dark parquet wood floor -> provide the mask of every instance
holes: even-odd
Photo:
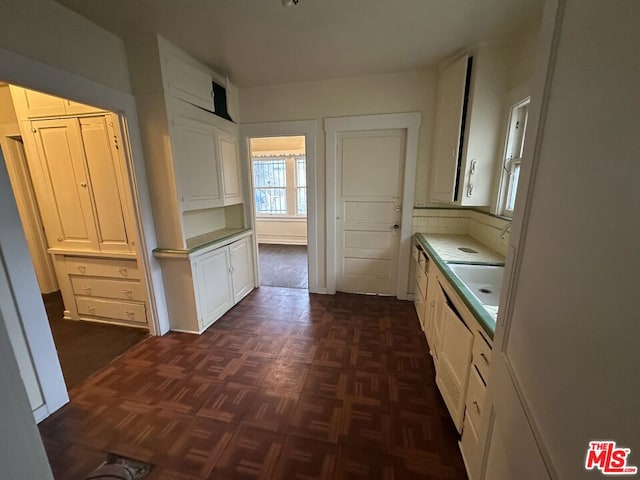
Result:
[[[148,336],[147,330],[130,327],[64,319],[64,305],[60,292],[43,295],[43,297],[54,341],[60,361],[67,388],[71,389],[108,364],[130,348]]]
[[[308,270],[307,245],[287,245],[259,244],[259,253],[260,279],[261,285],[277,287],[298,288],[308,288]]]
[[[70,392],[71,403],[39,425],[56,479],[79,479],[98,465],[108,451],[155,464],[149,479],[360,479],[373,480],[466,479],[457,443],[457,435],[435,385],[433,366],[412,304],[388,298],[340,294],[333,296],[310,295],[304,290],[260,287],[200,336],[176,333],[145,340]]]

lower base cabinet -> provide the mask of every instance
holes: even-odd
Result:
[[[188,254],[156,253],[157,258],[161,259],[170,318],[171,330],[193,333],[201,333],[250,292],[254,287],[254,273],[251,234]]]

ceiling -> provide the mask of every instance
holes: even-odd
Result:
[[[141,34],[159,33],[219,73],[230,77],[233,82],[242,87],[402,71],[433,64],[456,50],[475,43],[503,37],[514,32],[523,25],[536,20],[540,16],[542,0],[301,0],[297,6],[284,7],[281,0],[120,0],[98,1],[74,0],[56,0],[126,40]]]

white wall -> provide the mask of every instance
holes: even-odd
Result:
[[[408,72],[343,79],[337,79],[240,89],[242,123],[254,123],[297,120],[318,120],[321,126],[324,118],[329,117],[417,111],[422,113],[416,176],[416,202],[425,202],[427,197],[426,184],[430,154],[435,104],[436,69],[423,69]],[[317,142],[318,216],[320,242],[318,246],[318,263],[320,267],[320,287],[325,287],[325,243],[325,165],[325,135],[319,130]]]
[[[640,104],[637,47],[640,43],[640,2],[629,0],[606,2],[598,0],[567,0],[559,36],[555,68],[551,72],[547,109],[542,111],[540,136],[536,148],[526,147],[539,162],[533,170],[522,231],[518,268],[510,327],[496,331],[496,342],[506,342],[506,355],[513,378],[560,479],[601,478],[601,473],[584,471],[584,460],[590,440],[611,440],[631,449],[630,464],[640,466],[640,431],[638,427],[640,317],[638,306],[640,295],[640,229],[638,222],[640,163]],[[523,209],[525,199],[519,195],[517,209]]]
[[[123,92],[131,92],[124,46],[122,40],[61,5],[50,0],[1,0],[0,5],[0,47],[76,74]],[[53,91],[48,93],[61,93]]]
[[[256,234],[258,243],[277,244],[307,245],[307,224],[306,219],[288,219],[284,220],[256,218]]]

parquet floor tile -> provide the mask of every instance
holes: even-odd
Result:
[[[304,290],[263,287],[254,291],[200,336],[178,333],[148,338],[70,391],[71,402],[39,425],[56,479],[80,480],[97,467],[109,451],[155,464],[149,480],[233,479],[300,480],[319,479],[450,480],[467,478],[457,444],[459,438],[435,384],[435,371],[412,304],[385,297],[349,295],[310,295]]]

